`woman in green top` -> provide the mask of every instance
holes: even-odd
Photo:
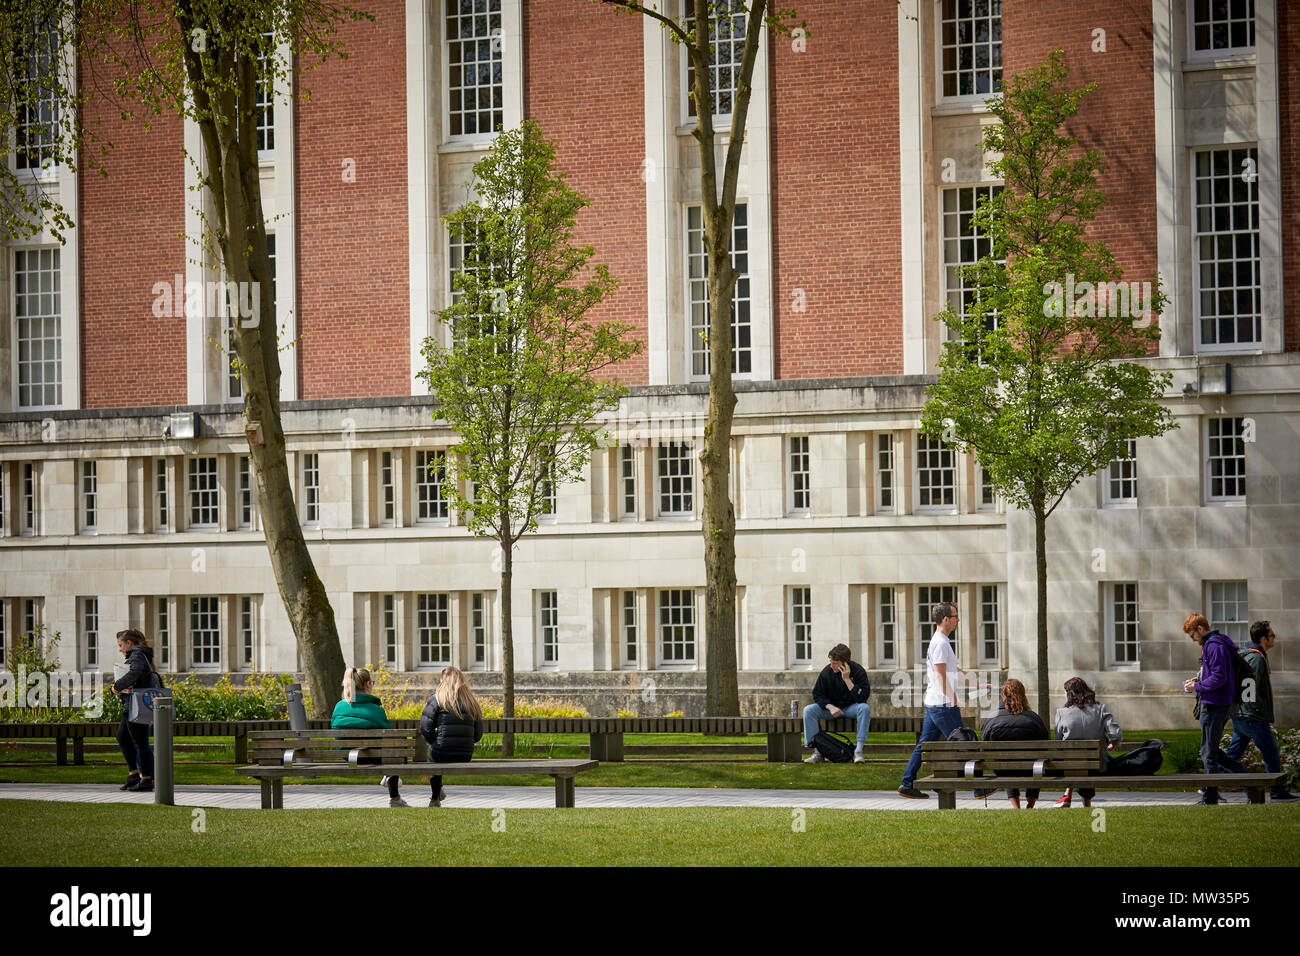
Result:
[[[331,720],[331,729],[363,729],[368,728],[387,729],[391,726],[379,699],[372,694],[373,680],[368,670],[363,668],[349,667],[345,673],[343,684],[343,698],[335,707]],[[396,776],[384,776],[379,783],[387,786],[390,798],[390,807],[405,807],[409,806],[399,795],[400,778]],[[380,763],[382,758],[360,758],[359,763]]]

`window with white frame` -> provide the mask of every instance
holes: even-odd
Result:
[[[790,514],[805,515],[811,511],[809,436],[798,436],[789,438],[787,459],[788,471],[788,486],[787,509]]]
[[[708,283],[708,256],[705,238],[702,206],[694,205],[686,207],[687,307],[689,319],[689,347],[691,376],[696,379],[708,377],[710,368],[708,337],[710,309]],[[731,242],[731,261],[737,275],[731,302],[732,368],[733,375],[746,375],[752,373],[752,328],[750,278],[748,272],[748,247],[747,204],[736,203]]]
[[[1214,351],[1261,345],[1261,274],[1259,193],[1256,148],[1240,146],[1194,152],[1194,235],[1198,348]]]
[[[169,601],[166,596],[157,596],[155,600],[155,623],[154,636],[160,659],[159,665],[160,669],[166,669],[170,664],[171,635]]]
[[[537,596],[537,624],[540,649],[539,660],[542,666],[557,665],[559,661],[558,591],[538,591]]]
[[[1192,34],[1192,49],[1198,53],[1230,53],[1251,50],[1255,48],[1255,0],[1192,0],[1189,21]]]
[[[167,531],[169,527],[170,514],[169,509],[167,462],[166,458],[154,458],[153,463],[153,499],[154,527],[155,531]]]
[[[240,596],[239,601],[239,645],[241,649],[241,662],[244,667],[252,667],[255,660],[256,630],[256,620],[254,602],[252,596]]]
[[[899,590],[892,586],[883,586],[878,589],[877,618],[877,664],[881,666],[897,666],[900,658],[898,625],[899,619],[899,610],[898,606]]]
[[[386,665],[396,665],[398,644],[396,606],[396,594],[383,594],[380,616],[380,638],[382,659]]]
[[[695,614],[695,591],[691,589],[664,589],[659,591],[659,638],[661,663],[670,665],[694,663],[696,658]]]
[[[60,124],[58,88],[49,81],[58,68],[60,55],[58,31],[53,23],[37,23],[19,33],[13,45],[14,61],[14,102],[15,106],[14,153],[16,169],[38,170],[59,162]]]
[[[252,530],[255,524],[256,512],[251,461],[251,456],[245,455],[238,458],[237,479],[239,508],[237,518],[237,529],[242,530]]]
[[[657,448],[657,472],[659,488],[658,501],[658,512],[661,517],[691,517],[693,513],[693,449],[690,443],[673,442],[660,444]]]
[[[417,521],[421,523],[445,523],[449,517],[449,506],[443,490],[446,480],[446,452],[440,451],[416,451],[415,456],[415,479],[417,514]]]
[[[943,97],[988,96],[1002,90],[1002,0],[943,0],[940,37],[942,93]]]
[[[1230,637],[1240,647],[1244,647],[1249,640],[1248,586],[1246,581],[1217,581],[1208,583],[1209,615],[1211,626]]]
[[[638,647],[639,625],[637,592],[633,590],[624,590],[622,594],[620,632],[621,630],[622,662],[625,666],[635,666],[638,662]]]
[[[789,630],[789,643],[792,663],[796,665],[811,664],[813,659],[812,646],[812,607],[810,587],[792,587],[787,589],[788,597],[787,619]]]
[[[213,596],[190,598],[190,616],[189,627],[192,652],[191,663],[195,669],[218,669],[221,663],[220,598]]]
[[[378,509],[379,522],[381,526],[392,526],[395,520],[395,486],[393,452],[389,451],[382,451],[379,458]]]
[[[82,605],[82,634],[84,653],[84,663],[87,668],[96,668],[99,663],[99,609],[97,597],[86,597],[81,599]]]
[[[213,456],[187,458],[190,513],[189,528],[194,529],[216,529],[219,521],[219,492],[217,468],[217,458]]]
[[[941,440],[918,434],[917,448],[918,510],[951,510],[956,507],[956,467],[953,449]]]
[[[302,457],[303,523],[312,526],[319,525],[320,519],[320,477],[319,454],[315,453],[305,453]]]
[[[557,487],[555,479],[554,458],[555,446],[550,445],[544,454],[544,460],[540,467],[540,480],[538,489],[539,499],[539,518],[543,521],[553,521],[557,518],[558,506]]]
[[[94,533],[97,527],[97,462],[93,460],[84,460],[80,462],[81,532],[86,533]]]
[[[38,510],[38,502],[39,484],[35,464],[31,462],[24,462],[20,470],[20,493],[21,499],[20,534],[26,536],[33,536],[39,533]]]
[[[1137,668],[1139,657],[1139,619],[1138,584],[1133,582],[1119,583],[1105,584],[1107,613],[1106,618],[1108,662],[1113,668]]]
[[[503,124],[502,0],[445,0],[445,28],[447,61],[448,131],[451,137],[479,137],[501,131]]]
[[[257,57],[257,67],[255,101],[255,119],[257,147],[259,154],[273,153],[275,148],[275,115],[274,92],[275,75],[270,60],[274,52],[274,33],[263,34],[263,46]]]
[[[13,278],[18,408],[23,409],[55,408],[62,404],[61,248],[15,249]]]
[[[930,641],[937,628],[933,620],[933,607],[939,603],[957,604],[958,587],[954,585],[923,585],[917,587],[917,612],[918,642],[917,647],[918,663],[923,662],[928,652]],[[947,636],[956,657],[960,662],[961,652],[958,628]]]
[[[1207,420],[1206,457],[1206,476],[1208,499],[1213,502],[1228,501],[1246,501],[1246,468],[1244,430],[1244,419],[1239,417],[1212,417]]]
[[[423,593],[418,596],[416,612],[416,632],[420,666],[447,665],[451,663],[451,636],[449,610],[449,597],[447,593]]]
[[[484,669],[487,665],[487,604],[485,595],[481,593],[471,594],[470,620],[471,666],[476,669]]]
[[[637,507],[636,456],[635,450],[631,445],[625,444],[620,447],[619,470],[619,514],[620,518],[632,519],[636,517]]]
[[[891,433],[880,433],[876,435],[875,450],[875,495],[874,510],[878,513],[895,513],[897,505],[896,496],[895,451],[895,436]]]
[[[21,636],[29,639],[35,634],[39,621],[40,616],[39,612],[40,606],[39,600],[35,598],[26,598],[21,600],[22,608],[22,627]]]
[[[972,314],[979,294],[977,285],[966,273],[966,267],[973,266],[993,252],[991,236],[974,229],[973,219],[979,205],[1001,192],[1002,186],[983,186],[946,188],[942,191],[943,252],[943,284],[945,300],[952,311],[963,319]],[[996,314],[985,314],[983,318],[986,329],[996,329],[998,324]]]
[[[997,509],[997,491],[986,470],[983,466],[976,463],[977,491],[978,510],[985,511],[992,511]]]
[[[724,0],[721,4],[713,0],[710,15],[709,78],[714,117],[730,116],[741,76],[746,30],[745,4],[739,0]],[[683,54],[686,64],[686,79],[685,95],[688,117],[697,116],[697,105],[693,97],[695,70],[689,51],[684,50]],[[692,0],[684,0],[684,25],[688,30],[693,29],[694,21]]]
[[[1109,505],[1123,505],[1136,504],[1137,496],[1137,476],[1136,439],[1127,439],[1124,455],[1109,462],[1104,479],[1104,504]]]
[[[997,665],[1000,658],[1000,618],[999,589],[997,585],[980,585],[979,644],[980,663]]]

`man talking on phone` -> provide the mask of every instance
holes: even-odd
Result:
[[[828,654],[829,662],[819,675],[813,690],[814,702],[803,710],[805,747],[812,747],[812,740],[820,730],[819,719],[846,716],[855,719],[857,739],[853,758],[855,763],[865,763],[863,750],[870,722],[870,710],[867,701],[870,695],[870,687],[866,671],[861,665],[851,661],[851,650],[843,643],[834,646]],[[817,763],[826,760],[815,748],[804,763]]]

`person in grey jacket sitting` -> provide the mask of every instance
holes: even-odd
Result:
[[[1098,703],[1094,692],[1081,677],[1073,677],[1065,683],[1066,706],[1057,710],[1054,719],[1056,740],[1107,740],[1107,752],[1122,740],[1122,731],[1117,721],[1104,705]],[[1096,789],[1079,787],[1079,792],[1085,807],[1089,807]],[[1068,788],[1054,806],[1067,809],[1071,804],[1072,788]],[[1108,754],[1103,752],[1099,773],[1105,774],[1108,764]]]

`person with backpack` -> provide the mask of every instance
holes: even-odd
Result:
[[[828,663],[819,674],[812,693],[814,701],[803,710],[804,746],[814,750],[804,763],[826,762],[827,757],[813,745],[820,732],[819,720],[843,716],[856,720],[856,744],[852,756],[853,763],[865,763],[863,751],[870,724],[870,708],[867,702],[870,695],[870,687],[867,673],[861,665],[851,660],[851,649],[841,642],[830,649],[828,656]]]
[[[1250,671],[1249,677],[1254,682],[1251,694],[1243,694],[1233,713],[1233,737],[1224,753],[1224,765],[1232,772],[1248,772],[1239,761],[1252,741],[1259,750],[1267,772],[1281,773],[1281,764],[1277,743],[1270,725],[1274,719],[1273,699],[1267,653],[1276,644],[1276,636],[1268,620],[1254,622],[1250,628],[1250,644],[1240,653]],[[1276,801],[1297,800],[1297,796],[1283,783],[1270,788],[1272,799]]]
[[[1220,746],[1225,726],[1239,696],[1240,681],[1237,675],[1238,648],[1229,637],[1212,628],[1204,615],[1193,611],[1184,622],[1183,629],[1201,648],[1200,669],[1197,678],[1184,680],[1183,687],[1185,693],[1195,692],[1198,699],[1195,712],[1199,720],[1201,731],[1201,757],[1205,774],[1229,773],[1226,763],[1232,763]],[[1196,805],[1214,805],[1221,802],[1217,787],[1207,786]]]
[[[472,758],[475,744],[483,737],[482,709],[461,671],[452,665],[441,670],[439,684],[427,702],[420,719],[420,731],[430,748],[430,760],[437,763],[454,762],[469,762]],[[439,807],[446,797],[441,774],[430,777],[431,791],[430,807]]]
[[[1042,719],[1028,707],[1027,696],[1023,683],[1015,679],[1008,679],[1001,688],[999,709],[997,714],[986,719],[982,727],[982,736],[985,741],[1050,740],[1051,736]],[[1021,808],[1019,788],[1009,787],[1006,792],[1011,804],[1016,810]],[[1040,794],[1039,788],[1027,788],[1026,793],[1026,808],[1033,808]],[[1019,775],[1013,771],[996,771],[996,776]]]
[[[119,789],[124,791],[149,792],[154,790],[154,757],[148,741],[150,725],[132,722],[129,718],[130,691],[134,689],[145,689],[162,685],[154,682],[157,672],[153,664],[153,649],[147,645],[147,639],[138,628],[128,628],[116,634],[118,649],[124,655],[127,672],[115,681],[111,688],[114,695],[122,699],[122,715],[116,738],[128,766],[128,779]]]

